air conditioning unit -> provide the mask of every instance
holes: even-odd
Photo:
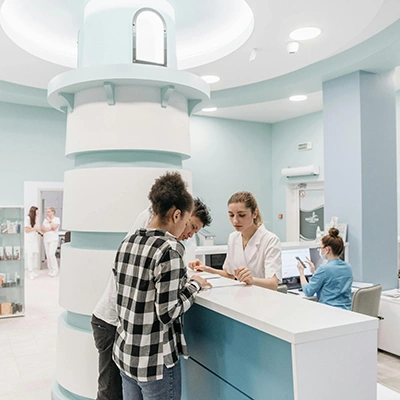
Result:
[[[288,178],[292,177],[303,176],[312,176],[319,175],[319,166],[317,165],[311,165],[309,166],[298,167],[288,168],[283,168],[281,172],[282,172],[282,175],[288,177]]]

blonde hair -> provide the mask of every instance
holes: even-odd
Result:
[[[47,210],[49,210],[53,212],[55,215],[56,211],[54,207],[47,207]]]
[[[251,209],[252,213],[253,213],[257,212],[257,216],[255,217],[254,222],[257,226],[259,226],[263,223],[261,214],[258,208],[258,205],[256,200],[253,194],[249,192],[243,191],[242,192],[238,192],[232,195],[228,201],[228,205],[234,203],[242,203],[246,206],[244,207]]]

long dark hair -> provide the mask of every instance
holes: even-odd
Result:
[[[30,222],[32,229],[35,226],[36,222],[36,212],[38,209],[37,207],[33,206],[32,206],[29,211],[28,215],[30,218]]]

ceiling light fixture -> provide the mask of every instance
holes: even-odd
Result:
[[[296,95],[289,97],[289,100],[294,102],[303,101],[307,99],[307,96],[305,95]]]
[[[290,54],[296,54],[299,49],[300,44],[299,43],[300,42],[295,42],[291,42],[287,43],[286,48],[287,52]]]
[[[220,81],[220,77],[212,75],[205,75],[200,77],[206,82],[210,84],[216,83]]]
[[[305,27],[303,28],[297,29],[292,31],[289,36],[290,36],[290,38],[297,41],[297,40],[301,41],[305,40],[309,40],[315,38],[321,34],[321,29],[316,27]]]
[[[257,49],[255,48],[254,47],[251,51],[249,59],[249,63],[250,62],[254,61],[257,55]]]
[[[208,108],[204,108],[203,107],[202,112],[213,112],[217,110],[217,107],[210,107]]]

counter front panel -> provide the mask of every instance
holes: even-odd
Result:
[[[209,398],[216,399],[240,399],[244,398],[263,399],[268,393],[268,398],[284,400],[294,398],[292,366],[292,351],[291,344],[273,336],[201,306],[196,304],[184,315],[185,333],[190,355],[193,360],[183,361],[183,376],[185,399],[190,400]],[[206,390],[214,390],[209,396],[204,397],[204,386],[198,383],[206,381],[198,378],[200,373],[214,376],[213,380],[214,384],[209,386]],[[230,391],[236,395],[231,397],[226,394]]]

